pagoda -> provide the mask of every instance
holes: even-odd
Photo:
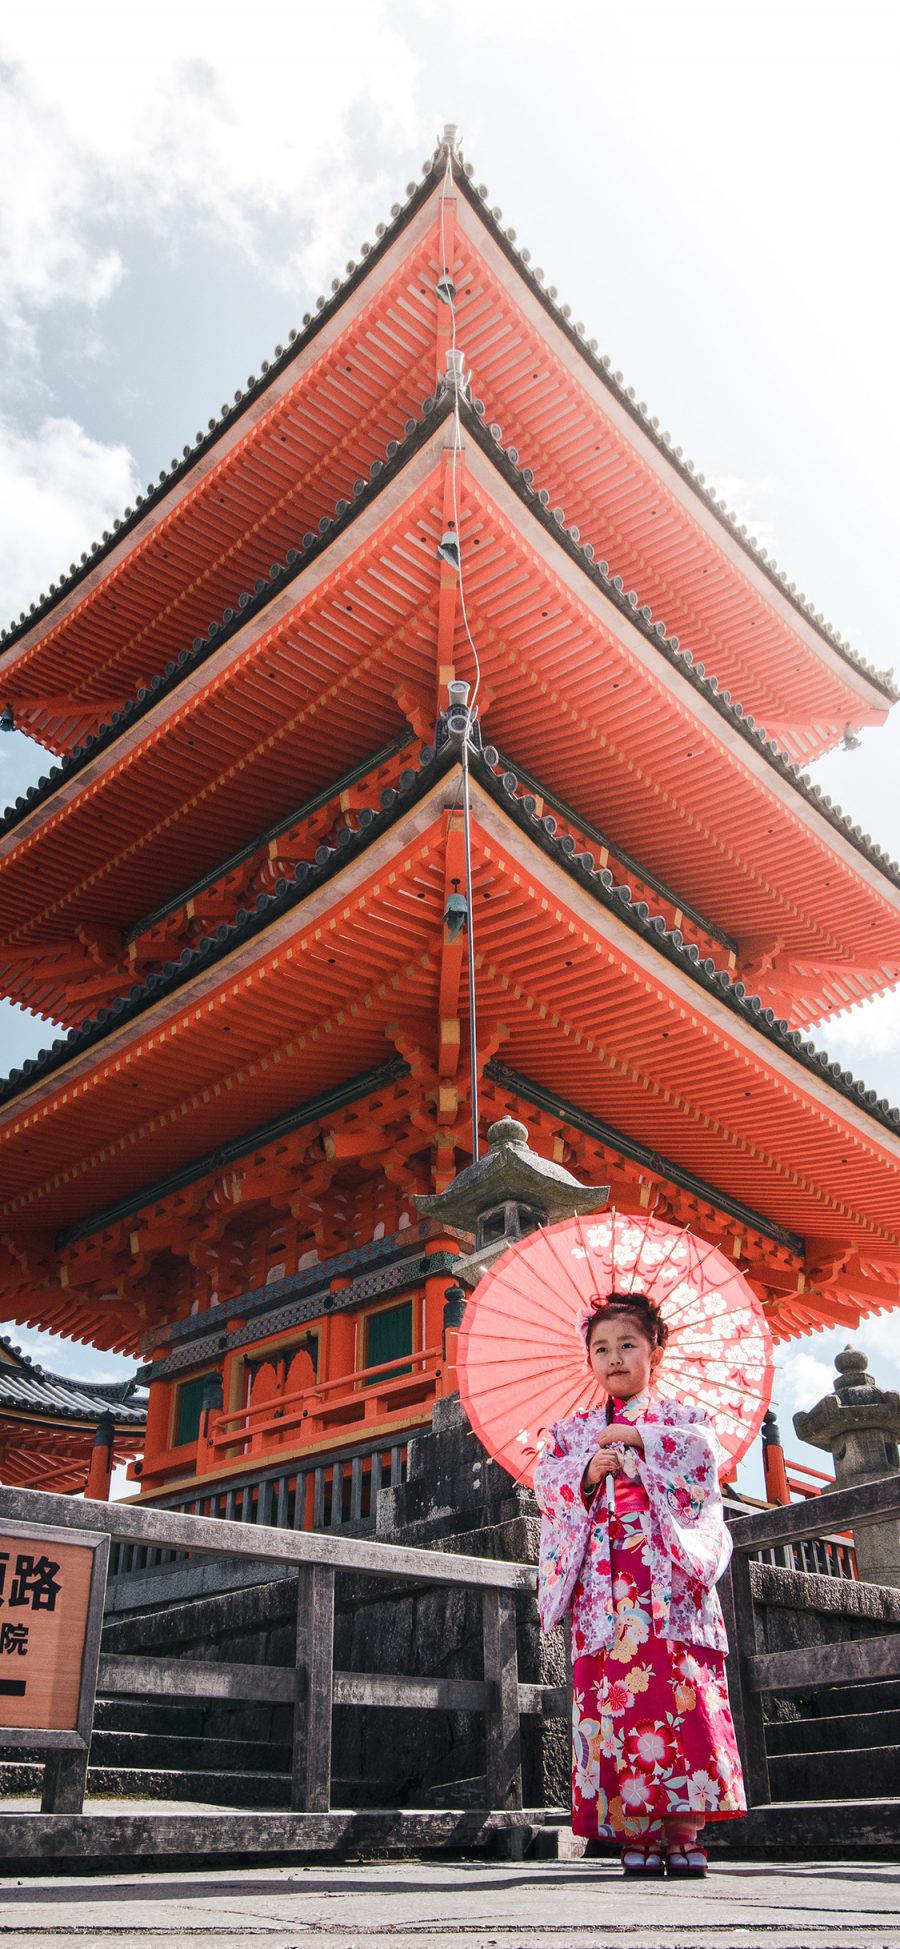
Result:
[[[308,318],[105,535],[5,633],[0,646],[0,710],[51,753],[46,774],[0,823],[0,988],[49,1022],[47,1050],[0,1085],[0,1306],[9,1318],[141,1359],[150,1395],[139,1495],[179,1507],[262,1513],[264,1482],[279,1479],[277,1521],[363,1520],[386,1470],[401,1480],[405,1443],[456,1385],[444,1294],[465,1238],[416,1210],[473,1161],[473,1077],[479,1131],[508,1116],[527,1123],[532,1149],[628,1211],[653,1210],[718,1242],[747,1274],[780,1340],[896,1305],[900,1288],[900,1114],[816,1049],[808,1027],[824,1014],[888,990],[900,977],[900,869],[812,783],[802,766],[886,714],[897,693],[789,583],[597,351],[476,183],[450,128],[417,183]],[[477,1008],[473,1043],[466,967],[470,948]]]

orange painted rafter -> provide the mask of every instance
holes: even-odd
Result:
[[[724,790],[722,729],[697,717],[693,694],[650,666],[638,684],[626,628],[616,615],[605,620],[565,578],[542,535],[528,532],[526,511],[515,509],[517,527],[487,497],[485,462],[464,477],[462,507],[473,614],[492,696],[486,730],[537,772],[547,768],[566,795],[731,932],[778,924],[796,960],[813,968],[809,992],[783,994],[794,1019],[807,1019],[824,993],[846,1000],[877,989],[879,964],[888,983],[898,960],[896,915],[888,899],[836,852],[824,820],[819,833],[766,778],[753,777],[743,750],[726,750],[730,776]],[[192,699],[178,698],[171,717],[145,729],[133,750],[110,754],[108,768],[63,805],[51,800],[45,819],[10,852],[1,880],[7,913],[17,883],[19,907],[45,884],[61,920],[88,896],[121,914],[122,877],[133,870],[144,909],[154,884],[148,874],[148,837],[156,844],[156,874],[188,863],[172,837],[220,850],[228,819],[244,827],[265,767],[269,808],[273,786],[296,795],[298,747],[304,763],[323,743],[310,735],[317,723],[343,741],[334,768],[352,758],[361,729],[360,700],[389,713],[397,707],[377,688],[387,655],[403,658],[416,682],[416,666],[433,665],[437,567],[432,551],[443,517],[425,481],[416,500],[396,512],[392,533],[374,535],[325,584],[312,609],[303,606],[317,660],[330,652],[333,682],[248,750],[243,713],[260,714],[267,699],[265,665],[294,656],[300,622],[296,612],[265,629],[234,657],[226,678],[211,668]],[[154,808],[150,834],[141,829],[91,874],[78,873],[77,860],[101,796],[122,781],[129,819],[137,823],[136,768],[149,766],[146,803]],[[415,601],[411,619],[391,609],[396,635],[377,639],[386,622],[385,563],[397,563],[397,602]],[[218,771],[186,798],[172,771],[177,763],[194,776],[200,759]],[[38,878],[32,861],[53,832],[52,857]],[[884,941],[883,962],[872,955],[871,923],[875,917]],[[865,946],[864,971],[854,988],[853,958]],[[58,832],[71,828],[74,851],[68,856]],[[163,787],[172,794],[172,810],[158,810]],[[333,661],[336,645],[347,662],[340,675]],[[352,599],[363,587],[362,622]],[[223,765],[228,744],[242,753]],[[380,730],[398,722],[385,714]]]
[[[66,659],[60,696],[38,700],[38,712],[63,714],[70,727],[53,748],[69,748],[101,719],[105,699],[92,696],[98,647],[107,653],[100,669],[121,671],[122,689],[113,695],[113,706],[219,612],[270,563],[333,507],[403,426],[410,413],[418,413],[430,379],[429,342],[433,342],[438,303],[433,294],[434,243],[425,238],[418,244],[412,284],[420,293],[419,317],[409,312],[410,265],[403,265],[382,293],[377,291],[343,334],[280,396],[166,508],[133,538],[127,552],[80,600],[71,614],[34,633],[15,658],[16,680],[9,697],[27,715],[29,690],[20,691],[31,665]],[[85,683],[86,711],[76,716],[80,669]],[[393,308],[398,314],[388,335],[384,328]]]
[[[10,699],[29,729],[69,748],[100,716],[99,685],[110,662],[121,672],[123,694],[161,664],[291,543],[347,490],[420,403],[447,321],[434,293],[438,264],[438,188],[388,262],[379,262],[322,339],[304,349],[297,367],[276,377],[273,394],[254,401],[239,431],[231,427],[185,482],[119,546],[115,566],[93,570],[96,585],[32,630],[6,659]],[[800,755],[812,755],[838,736],[848,718],[857,723],[883,718],[886,703],[863,671],[854,671],[727,534],[598,374],[582,358],[463,197],[445,204],[456,233],[452,252],[461,342],[487,408],[567,513],[708,664]],[[60,692],[55,728],[38,704],[29,723],[25,672],[36,697]],[[303,481],[315,483],[305,505],[295,497]],[[88,709],[71,702],[80,687]]]
[[[589,1182],[610,1182],[620,1209],[657,1209],[729,1248],[764,1299],[777,1338],[805,1331],[826,1318],[855,1326],[861,1313],[896,1301],[900,1248],[879,1245],[880,1261],[866,1260],[822,1239],[803,1262],[764,1235],[667,1182],[661,1174],[630,1162],[485,1081],[481,1091],[485,1123],[506,1111],[527,1118],[535,1147],[572,1167]],[[135,1345],[127,1334],[153,1328],[92,1297],[99,1292],[120,1295],[127,1305],[138,1288],[129,1272],[137,1237],[147,1238],[147,1275],[157,1302],[160,1297],[159,1251],[174,1253],[187,1269],[187,1281],[171,1287],[171,1312],[155,1310],[158,1323],[190,1309],[194,1283],[211,1275],[207,1252],[218,1252],[216,1284],[222,1298],[260,1281],[250,1262],[233,1257],[227,1271],[228,1241],[222,1235],[223,1213],[201,1224],[202,1209],[216,1204],[218,1181],[214,1176],[67,1249],[62,1258],[68,1288],[79,1288],[74,1300],[53,1291],[51,1265],[42,1273],[21,1254],[23,1280],[15,1292],[7,1287],[6,1306],[17,1318],[49,1321],[56,1329],[109,1346],[111,1330],[124,1350]],[[398,1023],[390,1025],[391,1038],[409,1059],[413,1075],[373,1101],[341,1114],[330,1147],[327,1131],[310,1144],[311,1129],[251,1154],[230,1173],[230,1181],[265,1184],[284,1200],[286,1183],[303,1171],[302,1159],[328,1149],[357,1153],[375,1125],[383,1130],[381,1152],[370,1154],[367,1166],[375,1173],[386,1164],[407,1198],[442,1174],[442,1139],[466,1145],[466,1129],[451,1134],[434,1127],[437,1072],[424,1049]],[[224,1207],[237,1215],[254,1209],[276,1233],[280,1222],[277,1206],[262,1214],[259,1201],[236,1200],[230,1190]],[[434,1149],[434,1178],[419,1178],[409,1155],[423,1142]],[[851,1294],[822,1289],[845,1270],[854,1287]],[[302,1181],[312,1197],[323,1180],[307,1168]],[[338,1193],[332,1177],[330,1198]]]
[[[672,687],[663,671],[644,670],[640,685],[617,617],[607,631],[564,577],[542,535],[528,532],[528,515],[516,507],[513,522],[489,499],[482,461],[477,482],[464,475],[462,498],[471,600],[488,681],[497,693],[489,709],[489,731],[537,770],[546,770],[622,840],[708,909],[730,930],[745,919],[749,901],[795,932],[795,954],[830,958],[843,981],[872,922],[856,873],[840,867],[847,889],[847,934],[837,935],[829,917],[840,911],[830,880],[826,827],[819,845],[768,789],[755,803],[757,865],[748,868],[749,806],[741,791],[761,791],[747,778],[744,751],[730,752],[731,790],[721,788],[723,749],[719,728],[696,723],[694,693],[675,689],[685,738],[696,744],[690,769],[672,734]],[[433,507],[424,515],[430,483],[423,483],[423,500],[402,507],[389,528],[364,542],[343,573],[328,574],[315,601],[254,638],[221,681],[211,671],[195,695],[122,757],[111,752],[110,768],[63,807],[52,805],[40,827],[17,845],[3,872],[12,905],[12,874],[53,831],[53,876],[62,888],[60,914],[72,908],[76,887],[106,886],[121,913],[121,879],[132,861],[146,890],[146,845],[166,835],[166,863],[174,857],[170,836],[190,818],[189,844],[198,844],[202,818],[220,827],[227,802],[244,818],[260,759],[270,772],[294,754],[296,728],[329,718],[343,740],[361,730],[358,707],[345,712],[354,685],[366,681],[373,703],[378,669],[405,661],[410,674],[432,659],[432,609],[429,597],[402,620],[384,604],[386,562],[398,565],[397,600],[409,600],[411,554],[418,588],[444,514]],[[258,714],[268,701],[265,662],[279,668],[299,630],[313,614],[326,629],[330,656],[342,638],[348,667],[305,708],[273,731],[226,767],[219,754],[242,733],[243,713]],[[135,766],[151,761],[165,771],[142,789],[157,814],[149,833],[141,832],[87,878],[66,855],[55,824],[80,818],[77,831],[87,837],[96,795],[127,779],[132,822],[138,808]],[[159,817],[160,786],[179,762],[196,770],[201,749],[218,763],[218,778],[184,795],[169,783],[174,809]],[[617,771],[598,772],[598,753],[611,751]],[[377,594],[371,593],[377,557],[383,562]],[[32,898],[33,874],[28,870],[21,897]],[[350,589],[364,591],[360,617]],[[647,685],[655,702],[655,716],[647,708]],[[604,657],[597,659],[598,632],[604,640]]]
[[[479,847],[479,969],[487,1014],[505,1023],[504,1060],[646,1141],[790,1226],[853,1229],[877,1245],[895,1237],[893,1178],[900,1156],[893,1139],[754,1035],[688,987],[665,965],[640,966],[614,918],[595,908],[581,915],[577,896],[519,834],[510,851],[489,834],[507,828],[502,813],[482,806]],[[32,1105],[27,1097],[3,1119],[2,1135],[10,1160],[5,1218],[38,1223],[45,1208],[66,1223],[95,1172],[122,1189],[177,1160],[217,1131],[223,1136],[297,1096],[298,1068],[313,1084],[377,1061],[399,1001],[418,1041],[433,1039],[440,987],[438,940],[446,877],[441,822],[406,840],[395,832],[396,857],[350,890],[335,886],[318,920],[298,914],[296,939],[275,944],[262,937],[215,974],[216,986],[177,997],[168,1018],[137,1026],[80,1065],[81,1074],[50,1079]],[[140,1120],[128,1095],[132,1080],[140,1079]],[[234,1049],[223,1064],[223,1027]],[[57,1165],[42,1177],[41,1156]],[[186,1069],[195,1083],[184,1093]]]
[[[318,723],[334,719],[345,698],[344,731],[370,747],[403,726],[390,695],[399,663],[407,659],[413,680],[417,671],[412,639],[432,640],[438,603],[438,565],[434,551],[441,527],[429,478],[422,485],[413,508],[403,507],[387,528],[380,528],[304,602],[303,594],[285,618],[254,633],[222,674],[215,661],[196,690],[175,696],[173,709],[148,727],[140,743],[110,754],[112,763],[81,786],[76,797],[54,802],[38,826],[7,851],[2,864],[3,907],[9,916],[15,879],[21,865],[26,891],[34,848],[52,846],[53,862],[49,876],[61,890],[54,911],[69,909],[78,894],[116,876],[156,838],[169,844],[173,826],[188,821],[194,834],[204,807],[229,784],[240,787],[238,839],[245,839],[253,756],[275,761],[291,736],[304,733],[304,757],[325,755],[314,736]],[[105,862],[73,887],[71,876],[82,844],[80,828],[72,843],[75,856],[68,859],[61,839],[84,806],[87,819],[96,797],[121,783],[133,839],[122,832]],[[218,760],[210,781],[184,794],[179,783],[170,793],[171,810],[146,824],[138,810],[135,768],[149,756],[158,773],[142,794],[149,808],[159,802],[160,785],[171,778],[179,733],[185,774],[196,773],[203,748]],[[272,697],[266,693],[266,675],[303,638],[314,654],[304,691],[294,692],[286,716],[271,729]],[[399,559],[397,596],[406,602],[404,613],[384,590],[379,568],[396,543]],[[242,713],[254,703],[259,742],[249,748],[240,733]],[[370,730],[350,692],[363,685],[369,693]],[[411,522],[424,533],[414,563],[406,538]],[[222,765],[219,754],[229,733],[235,755],[231,765]],[[294,802],[299,791],[294,749],[288,769]],[[372,685],[380,678],[381,721],[375,718]],[[142,865],[140,876],[146,911],[147,873]],[[223,820],[218,812],[211,828],[221,836]],[[117,887],[110,895],[110,907],[122,899]],[[270,787],[261,803],[271,812]],[[218,712],[220,721],[213,732],[211,720]],[[352,764],[352,745],[343,744]],[[350,768],[339,761],[331,771]]]

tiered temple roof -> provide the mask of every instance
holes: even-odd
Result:
[[[449,900],[466,881],[462,802],[464,715],[448,709],[450,681],[481,671],[469,774],[481,1120],[524,1113],[534,1146],[629,1210],[658,1209],[717,1241],[744,1267],[781,1339],[896,1304],[900,1282],[900,1114],[816,1049],[805,1030],[821,1014],[889,988],[900,978],[900,869],[812,785],[797,763],[884,714],[895,692],[798,598],[584,341],[446,146],[374,248],[274,364],[0,649],[0,702],[61,758],[0,822],[0,985],[68,1031],[0,1086],[0,1302],[15,1318],[152,1359],[151,1435],[158,1487],[210,1470],[362,1418],[374,1438],[427,1417],[434,1387],[447,1385],[442,1289],[455,1241],[416,1231],[413,1195],[444,1187],[471,1151],[465,936],[445,923]],[[416,1292],[400,1368],[351,1322],[377,1293]],[[469,379],[452,367],[448,276]]]
[[[444,393],[369,481],[223,617],[7,815],[0,833],[0,969],[6,992],[69,1023],[82,1020],[93,999],[111,1000],[160,958],[142,923],[195,879],[215,872],[231,849],[287,820],[386,741],[431,734],[440,697],[440,670],[466,661],[463,621],[434,552],[447,518],[452,402]],[[900,977],[900,871],[798,771],[737,700],[717,683],[563,520],[554,518],[530,475],[466,404],[461,543],[467,554],[466,604],[480,643],[483,713],[495,742],[652,877],[677,890],[672,907],[694,909],[729,946],[735,968],[777,1009],[799,1024],[889,987]]]

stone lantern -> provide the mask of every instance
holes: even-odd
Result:
[[[477,1533],[486,1552],[527,1559],[534,1556],[536,1530],[525,1543],[521,1522],[534,1523],[536,1513],[530,1491],[514,1484],[498,1464],[489,1459],[470,1427],[457,1393],[435,1401],[431,1429],[410,1439],[406,1482],[378,1494],[377,1535],[420,1545]],[[529,1147],[527,1126],[508,1115],[488,1128],[488,1149],[440,1194],[415,1196],[418,1213],[475,1238],[475,1249],[456,1261],[452,1272],[459,1283],[448,1288],[444,1318],[446,1330],[461,1325],[467,1291],[510,1245],[541,1227],[563,1218],[594,1212],[607,1202],[609,1188],[585,1187],[560,1165],[538,1155]]]
[[[462,1286],[471,1288],[507,1247],[535,1230],[568,1217],[595,1212],[608,1202],[609,1187],[584,1187],[568,1170],[529,1149],[527,1125],[508,1115],[488,1127],[488,1151],[459,1174],[442,1194],[416,1196],[415,1203],[421,1217],[434,1217],[452,1227],[475,1235],[475,1251],[457,1260],[454,1271]]]
[[[829,1452],[833,1457],[836,1488],[848,1488],[896,1474],[900,1466],[900,1394],[880,1388],[868,1371],[866,1354],[847,1346],[835,1359],[837,1374],[832,1391],[808,1411],[793,1415],[794,1427],[800,1439]],[[896,1517],[860,1528],[854,1538],[859,1579],[900,1589],[900,1520]]]

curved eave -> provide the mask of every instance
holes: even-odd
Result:
[[[160,669],[181,640],[237,594],[238,576],[254,577],[343,491],[383,441],[417,410],[439,356],[439,324],[424,262],[409,279],[406,262],[434,230],[438,192],[430,168],[389,230],[297,339],[224,418],[65,583],[43,610],[11,631],[0,670],[9,670],[9,699],[31,716],[22,726],[58,748],[70,749],[135,682]],[[463,191],[459,236],[477,256],[470,301],[460,298],[461,341],[471,334],[475,381],[510,438],[526,443],[570,513],[625,576],[683,634],[693,635],[701,653],[797,755],[811,756],[834,742],[846,722],[878,722],[896,694],[887,679],[864,663],[791,592],[698,480],[551,298],[457,165],[456,186]],[[279,442],[299,437],[284,418],[289,402],[352,343],[353,358],[379,328],[383,342],[372,371],[385,364],[384,336],[399,341],[401,365],[385,384],[385,400],[373,408],[369,368],[359,398],[343,400],[343,429],[334,448],[334,425],[342,411],[333,368],[321,407],[333,438],[302,449],[307,486],[297,493],[297,459],[286,469]],[[99,641],[122,644],[122,616],[103,616],[114,590],[140,647],[122,662],[117,649],[101,680],[89,676]],[[244,478],[251,542],[241,542],[242,526],[221,514],[218,495]],[[66,643],[66,657],[40,678],[32,705],[15,690],[25,659],[58,658]],[[519,368],[547,352],[540,386],[523,395]],[[381,322],[372,313],[384,281],[394,310]],[[87,657],[83,704],[73,704],[79,658]],[[548,385],[557,403],[554,431],[546,431]],[[618,502],[608,480],[624,468],[627,479]],[[596,462],[594,434],[601,419],[607,448]],[[146,598],[127,593],[135,575],[146,585]]]
[[[6,1338],[2,1344],[5,1357],[0,1367],[0,1416],[45,1419],[59,1425],[94,1425],[104,1413],[112,1415],[117,1435],[126,1435],[135,1428],[142,1429],[146,1418],[146,1397],[141,1401],[125,1401],[121,1383],[84,1383],[42,1368]]]
[[[545,505],[549,497],[465,408],[467,511],[464,519],[468,605],[483,642],[487,731],[537,774],[547,768],[565,798],[729,931],[768,937],[789,923],[796,955],[811,967],[832,961],[849,1000],[891,984],[900,965],[899,870],[839,814],[702,668]],[[5,939],[33,928],[36,889],[49,916],[56,881],[64,933],[79,884],[90,885],[94,919],[120,925],[221,859],[230,820],[238,840],[281,793],[295,803],[303,765],[315,763],[320,784],[404,725],[397,685],[434,699],[439,583],[434,547],[441,530],[444,401],[392,456],[376,481],[260,593],[202,640],[81,753],[19,803],[0,830]],[[291,735],[271,721],[272,697],[292,700]],[[689,777],[676,734],[677,723],[698,751]],[[303,623],[307,672],[297,679],[298,617]],[[853,988],[853,964],[866,948],[865,986]],[[457,620],[456,653],[465,669],[469,657]],[[320,695],[330,657],[331,704]],[[814,971],[807,987],[815,998],[822,986]],[[803,975],[794,1001],[802,1020]]]
[[[568,858],[533,814],[480,759],[473,759],[474,857],[479,895],[476,946],[483,1021],[499,1023],[504,1059],[704,1175],[777,1223],[818,1235],[849,1229],[871,1252],[895,1243],[900,1117],[789,1030],[742,989],[629,900],[589,861]],[[459,776],[452,752],[445,776],[432,785],[431,771],[346,854],[313,872],[135,1002],[21,1079],[0,1113],[7,1193],[0,1218],[3,1231],[74,1224],[102,1196],[127,1194],[216,1139],[223,1141],[324,1085],[382,1059],[394,1032],[429,1046],[436,1028],[444,898],[446,815],[458,798]]]
[[[62,1404],[21,1402],[2,1396],[0,1400],[0,1422],[14,1422],[24,1427],[51,1428],[58,1431],[70,1430],[90,1439],[105,1409],[92,1411],[69,1410]],[[113,1417],[115,1441],[117,1448],[129,1444],[127,1453],[137,1453],[143,1441],[147,1416],[123,1418]]]

